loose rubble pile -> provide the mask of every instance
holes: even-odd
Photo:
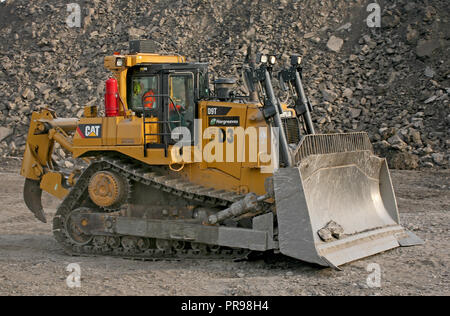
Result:
[[[370,13],[366,10],[368,4],[375,1],[351,0],[326,0],[320,1],[276,0],[272,1],[240,0],[217,1],[211,0],[108,0],[78,1],[81,8],[81,28],[69,27],[66,22],[68,1],[56,0],[8,0],[0,5],[0,156],[20,155],[24,149],[30,113],[41,107],[51,106],[62,117],[81,116],[84,105],[103,105],[104,82],[110,74],[103,68],[103,57],[116,51],[127,51],[129,39],[150,38],[158,42],[162,52],[177,52],[193,60],[210,62],[216,76],[239,77],[240,69],[250,48],[257,52],[278,54],[283,66],[290,54],[299,53],[304,57],[304,71],[305,83],[314,108],[314,120],[321,132],[367,131],[379,154],[388,157],[391,167],[401,169],[414,169],[420,167],[449,168],[450,90],[449,53],[450,28],[448,4],[447,0],[401,0],[379,1],[382,9],[381,28],[369,28],[365,20]]]

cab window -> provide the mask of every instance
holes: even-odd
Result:
[[[190,129],[193,128],[195,109],[194,84],[194,77],[193,73],[177,73],[169,75],[169,89],[170,93],[169,108],[169,121],[172,129],[178,126],[183,126]]]
[[[128,96],[128,105],[131,110],[136,111],[142,111],[143,107],[148,108],[156,109],[158,102],[158,83],[157,76],[147,76],[145,77],[132,77],[131,83],[128,87],[129,90],[127,94]]]

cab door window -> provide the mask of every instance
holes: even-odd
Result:
[[[171,129],[179,126],[188,127],[192,132],[195,115],[195,107],[194,84],[194,77],[193,73],[177,73],[169,75],[169,94],[170,98],[169,103],[169,118]]]

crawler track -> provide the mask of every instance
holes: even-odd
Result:
[[[91,163],[79,177],[76,184],[60,205],[53,220],[53,233],[55,238],[63,247],[66,253],[76,256],[98,256],[102,255],[141,260],[169,260],[192,259],[230,259],[234,260],[246,258],[250,251],[243,249],[233,249],[186,242],[176,247],[171,245],[162,249],[156,246],[157,240],[148,238],[138,238],[130,236],[86,236],[86,242],[77,242],[70,235],[67,226],[71,226],[67,222],[72,212],[81,207],[89,199],[87,191],[89,180],[94,173],[101,170],[110,170],[119,173],[131,181],[139,182],[143,184],[171,194],[177,197],[212,207],[226,207],[244,197],[235,193],[207,188],[197,185],[166,175],[162,175],[134,161],[127,161],[113,157],[104,157]],[[131,244],[124,242],[132,240]],[[95,211],[103,211],[99,209]]]

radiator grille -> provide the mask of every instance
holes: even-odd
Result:
[[[284,130],[288,141],[288,144],[293,144],[297,145],[300,141],[300,128],[298,119],[296,117],[292,118],[282,118]]]
[[[337,134],[321,135],[307,135],[302,139],[294,153],[295,160],[298,164],[302,160],[311,155],[327,154],[357,151],[363,151],[367,150],[373,152],[373,148],[367,133],[363,132],[356,133]]]

